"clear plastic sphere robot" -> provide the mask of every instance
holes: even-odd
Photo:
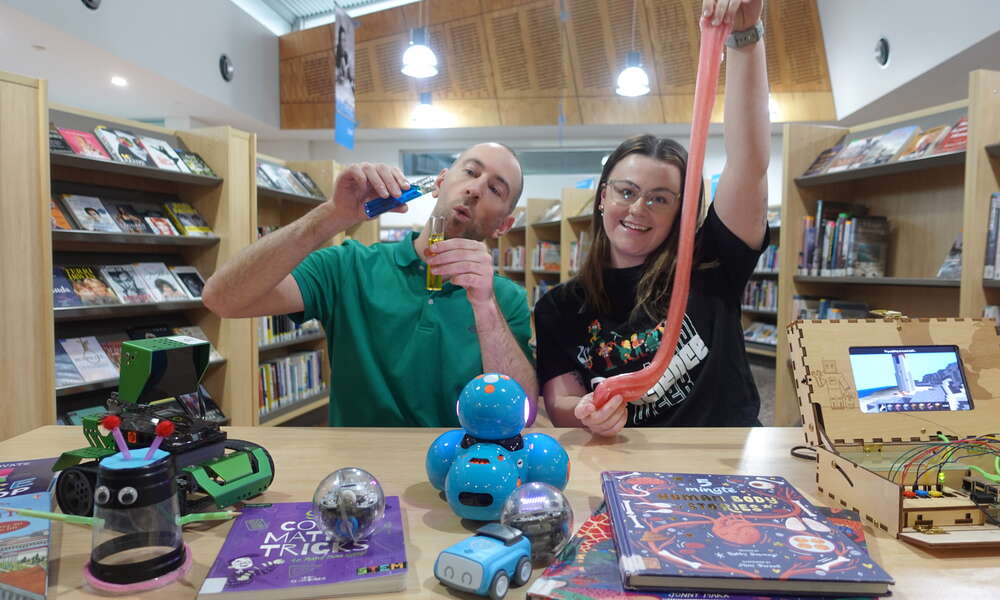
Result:
[[[570,465],[568,455],[554,438],[540,433],[520,434],[531,414],[527,397],[519,384],[510,376],[487,372],[472,379],[461,391],[456,408],[463,429],[445,432],[432,443],[426,455],[425,467],[432,486],[445,493],[448,503],[459,517],[479,521],[495,521],[499,519],[504,502],[510,494],[524,483],[540,481],[562,490],[568,482]]]
[[[314,507],[319,515],[320,524],[329,538],[342,546],[348,546],[365,539],[373,533],[383,516],[385,509],[385,497],[383,489],[375,477],[363,469],[351,467],[336,470],[322,480],[315,491],[313,498]]]

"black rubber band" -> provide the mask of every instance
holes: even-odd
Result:
[[[136,533],[120,536],[94,547],[91,554],[90,570],[97,579],[114,584],[128,584],[151,580],[176,570],[183,564],[186,558],[184,547],[178,534],[173,531],[157,531],[159,532]],[[175,543],[180,544],[172,550],[162,555],[139,562],[116,564],[102,564],[101,560],[126,550],[154,546],[169,546]]]

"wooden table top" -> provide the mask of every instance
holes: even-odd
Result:
[[[399,495],[405,513],[408,572],[405,591],[371,598],[458,597],[439,584],[432,574],[437,553],[471,533],[427,481],[424,466],[425,450],[442,429],[361,429],[228,427],[230,437],[262,444],[275,461],[276,477],[270,489],[256,500],[263,502],[310,501],[318,481],[337,468],[352,466],[366,469],[379,479],[387,495]],[[815,486],[814,463],[789,456],[788,448],[804,441],[800,428],[665,429],[628,429],[614,441],[594,441],[585,431],[570,429],[541,430],[557,438],[569,453],[572,463],[571,477],[565,493],[575,512],[575,525],[579,525],[601,501],[600,472],[606,470],[639,470],[774,475],[784,476],[809,498],[822,505]],[[939,595],[963,600],[1000,598],[1000,551],[955,551],[931,554],[866,526],[870,553],[896,580],[892,597],[898,600],[921,599]],[[54,525],[49,598],[63,600],[95,596],[83,583],[82,570],[90,551],[90,530],[72,525]],[[146,599],[194,598],[230,528],[228,523],[195,524],[185,528],[185,540],[195,555],[193,568],[180,582],[142,595]],[[79,427],[46,426],[0,443],[0,461],[50,457],[85,444]],[[526,587],[512,589],[508,598],[522,597]]]

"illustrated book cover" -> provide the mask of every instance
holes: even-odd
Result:
[[[71,214],[78,225],[83,229],[89,231],[110,232],[115,233],[122,232],[110,215],[100,199],[96,197],[71,194],[62,194],[60,198],[64,205]]]
[[[197,269],[192,266],[172,266],[168,268],[174,275],[184,286],[186,291],[191,299],[200,299],[205,284],[203,279]]]
[[[166,202],[164,207],[176,228],[182,235],[191,236],[209,236],[213,235],[212,229],[196,210],[190,204],[183,202]]]
[[[72,285],[67,277],[63,268],[59,266],[53,266],[53,307],[67,307],[82,306],[84,303],[74,290]]]
[[[94,133],[114,159],[119,162],[139,166],[156,167],[155,163],[137,136],[130,131],[122,129],[115,129],[102,125],[95,127]]]
[[[847,596],[855,595],[879,596],[888,594],[892,579],[863,549],[822,515],[783,477],[614,471],[602,473],[602,486],[610,515],[623,583],[626,588],[764,594]]]
[[[300,600],[335,596],[398,591],[403,589],[407,567],[401,510],[398,496],[387,496],[384,519],[368,539],[353,545],[343,546],[327,541],[311,502],[276,503],[267,505],[247,504],[236,519],[197,596],[201,600],[230,598]]]
[[[170,302],[188,300],[188,296],[183,287],[176,279],[164,263],[146,262],[142,263],[136,263],[132,265],[137,274],[145,283],[155,302]]]
[[[115,293],[92,266],[84,265],[63,266],[64,272],[73,289],[84,305],[96,305],[119,304],[120,300]]]
[[[933,154],[938,154],[965,150],[967,145],[968,127],[967,117],[963,117],[951,127],[947,134],[945,134],[933,149]]]
[[[74,227],[69,220],[66,215],[55,202],[54,200],[50,200],[50,224],[52,230],[73,230]]]
[[[180,149],[175,149],[175,151],[187,167],[192,174],[212,177],[216,177],[216,173],[210,168],[198,154]]]
[[[928,155],[931,150],[951,128],[946,125],[940,125],[935,127],[928,129],[915,136],[908,145],[901,150],[897,160],[910,160],[922,157]]]
[[[151,303],[155,301],[151,292],[147,289],[146,284],[131,265],[108,265],[100,267],[100,273],[109,284],[122,302],[128,304],[142,304]]]
[[[149,234],[153,232],[139,213],[133,203],[124,201],[108,200],[102,200],[111,217],[122,232],[131,233]]]
[[[0,597],[15,600],[45,600],[47,590],[48,564],[51,524],[47,519],[23,516],[5,509],[14,508],[51,511],[53,502],[51,487],[54,475],[51,469],[56,458],[8,462],[0,462]]]
[[[85,337],[60,339],[59,342],[83,378],[87,382],[100,381],[117,378],[119,373],[117,368],[106,355],[100,343],[94,335]]]
[[[111,158],[93,133],[70,129],[62,128],[58,128],[58,131],[74,153],[81,156],[98,159],[111,160]]]
[[[160,168],[185,173],[189,173],[190,171],[186,164],[172,147],[166,141],[150,136],[141,136],[140,139],[156,166]]]

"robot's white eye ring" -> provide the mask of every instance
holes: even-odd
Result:
[[[130,505],[136,502],[138,498],[138,493],[134,487],[125,487],[120,489],[117,496],[119,502],[123,505]]]
[[[472,576],[470,572],[466,571],[461,574],[461,583],[462,583],[466,585],[471,585],[472,581]]]
[[[100,505],[106,504],[110,499],[111,495],[110,491],[107,487],[102,485],[98,487],[95,491],[94,498],[96,503]]]

